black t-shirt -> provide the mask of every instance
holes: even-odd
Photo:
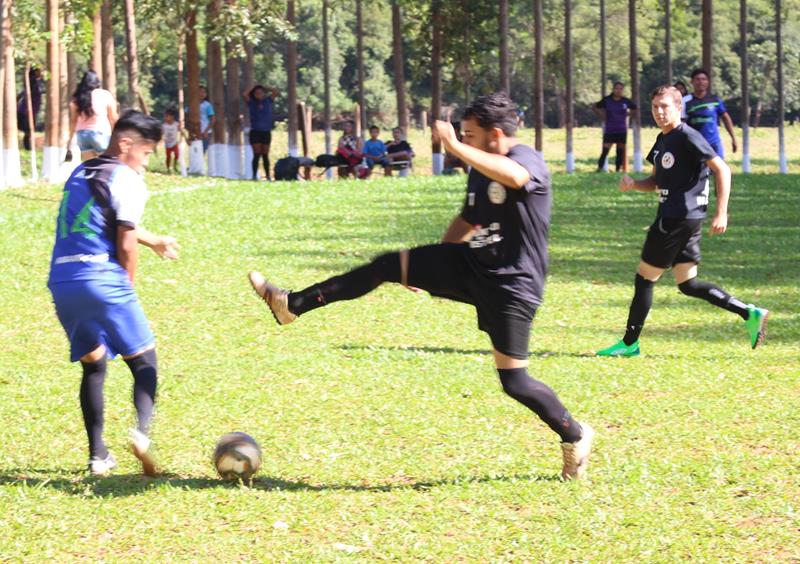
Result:
[[[537,305],[542,302],[548,259],[548,237],[552,200],[550,175],[543,158],[528,146],[517,143],[506,156],[520,164],[529,172],[530,180],[520,189],[507,188],[498,182],[492,181],[474,168],[469,173],[466,198],[461,214],[462,218],[476,228],[475,234],[468,243],[467,257],[476,272],[490,278],[497,287],[526,302]]]
[[[684,219],[701,219],[706,217],[709,194],[709,181],[710,171],[706,162],[717,156],[709,144],[699,132],[685,124],[681,124],[666,134],[660,133],[646,160],[655,166],[655,176],[660,202],[657,217]]]
[[[407,141],[403,140],[397,142],[391,141],[386,143],[386,147],[387,153],[391,154],[398,152],[411,152],[412,150],[410,146]]]

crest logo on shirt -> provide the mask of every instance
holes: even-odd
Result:
[[[661,159],[661,165],[663,169],[670,169],[675,163],[675,159],[674,155],[670,152],[665,152]]]
[[[488,197],[491,203],[496,204],[501,204],[505,202],[506,198],[506,188],[502,185],[496,181],[492,181],[488,187]]]

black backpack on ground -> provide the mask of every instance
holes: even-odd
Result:
[[[330,154],[320,154],[315,158],[314,166],[324,168],[328,168],[336,166],[342,166],[348,163],[338,154],[334,155]]]
[[[297,180],[300,167],[300,162],[298,158],[290,156],[279,159],[275,164],[274,169],[274,178],[277,182],[281,180],[296,181]]]

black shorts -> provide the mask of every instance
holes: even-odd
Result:
[[[626,144],[627,140],[627,132],[620,133],[603,133],[603,144]]]
[[[658,218],[650,227],[641,254],[641,259],[650,265],[661,268],[668,268],[680,263],[699,263],[701,258],[700,247],[701,232],[703,219],[684,219]]]
[[[510,357],[523,360],[528,358],[531,326],[537,306],[522,300],[505,290],[499,288],[493,278],[476,271],[465,257],[469,249],[463,244],[437,244],[415,248],[409,251],[408,285],[428,291],[431,295],[474,305],[476,309],[479,329],[489,334],[494,349]]]
[[[251,145],[258,144],[271,145],[271,131],[257,130],[253,130],[251,129],[249,133],[249,141]]]

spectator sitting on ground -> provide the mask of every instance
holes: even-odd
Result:
[[[380,130],[375,124],[369,127],[370,139],[364,143],[364,154],[366,158],[366,163],[368,171],[367,176],[371,173],[372,169],[376,164],[380,164],[384,168],[385,174],[389,175],[386,171],[390,161],[387,155],[386,145],[378,138],[380,134]]]
[[[410,145],[403,137],[403,130],[399,127],[395,127],[392,131],[393,139],[386,143],[387,158],[389,161],[389,165],[384,167],[385,175],[392,176],[392,169],[398,167],[407,168],[411,168],[411,162],[415,155],[413,150]],[[404,162],[408,163],[404,165],[394,164]]]
[[[351,119],[343,123],[343,132],[338,142],[337,149],[337,153],[348,163],[338,168],[338,173],[340,178],[345,178],[351,175],[355,176],[355,167],[359,164],[363,157],[363,140],[354,134],[355,124]]]

